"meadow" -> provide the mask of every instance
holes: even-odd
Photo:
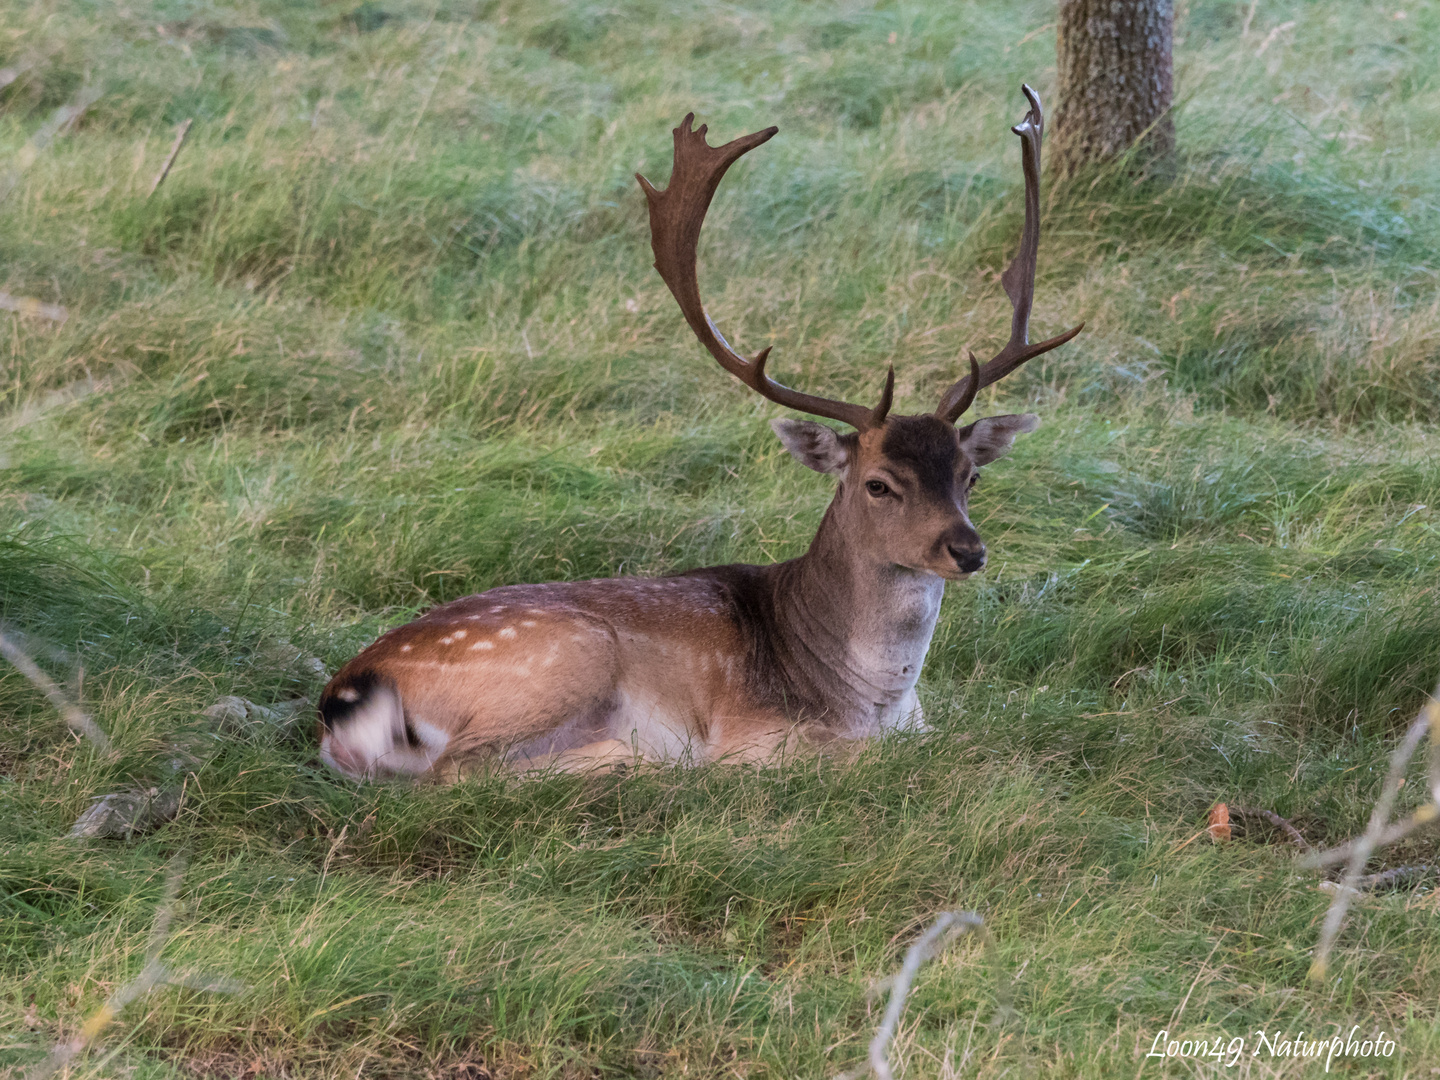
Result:
[[[781,412],[737,385],[698,347],[653,268],[637,172],[666,181],[673,125],[693,109],[718,141],[777,123],[781,134],[730,171],[707,224],[700,275],[711,314],[741,349],[774,344],[773,375],[812,392],[870,402],[893,362],[899,413],[931,409],[969,348],[989,356],[1009,331],[1000,275],[1020,232],[1020,82],[1054,98],[1054,3],[640,0],[0,0],[0,291],[66,307],[65,321],[0,312],[0,615],[111,736],[113,754],[74,737],[20,673],[0,670],[0,1074],[22,1076],[139,971],[171,857],[189,858],[165,962],[238,979],[236,995],[170,987],[131,1005],[69,1073],[97,1077],[830,1077],[859,1065],[883,1006],[872,991],[940,910],[980,912],[1013,989],[1014,1015],[996,1024],[997,976],[977,938],[964,938],[922,970],[893,1048],[897,1074],[918,1077],[1319,1074],[1320,1064],[1247,1056],[1239,1065],[1147,1059],[1154,1037],[1387,1031],[1399,1049],[1389,1060],[1334,1065],[1337,1075],[1428,1076],[1440,1065],[1440,891],[1428,877],[1358,903],[1323,983],[1305,977],[1329,895],[1259,821],[1225,845],[1201,835],[1213,802],[1269,808],[1321,845],[1362,829],[1396,738],[1440,675],[1440,75],[1440,4],[1433,0],[1179,0],[1176,36],[1179,157],[1171,174],[1140,179],[1123,163],[1045,189],[1034,336],[1086,321],[1083,335],[980,396],[981,413],[1036,410],[1044,424],[986,472],[970,503],[991,564],[948,594],[920,689],[934,732],[772,768],[657,769],[522,781],[495,772],[448,787],[348,783],[321,767],[309,723],[216,730],[199,713],[224,694],[268,705],[309,696],[369,639],[437,602],[503,584],[785,559],[804,551],[832,487],[788,458],[765,422]],[[96,795],[180,785],[177,819],[129,840],[66,837]],[[1375,868],[1440,861],[1434,837],[1420,834],[1380,854]],[[194,122],[169,178],[146,196],[181,121]]]

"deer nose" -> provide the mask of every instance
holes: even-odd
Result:
[[[986,561],[986,553],[983,545],[967,546],[962,547],[953,545],[947,545],[947,549],[960,571],[964,573],[973,573],[982,569]]]

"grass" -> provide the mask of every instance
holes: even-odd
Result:
[[[809,541],[830,487],[786,458],[764,423],[774,409],[739,390],[695,346],[651,265],[636,169],[663,183],[672,126],[693,107],[721,138],[777,123],[782,134],[732,172],[708,223],[703,273],[711,311],[742,348],[775,343],[775,374],[818,392],[870,400],[893,360],[902,410],[931,408],[966,346],[996,348],[1009,324],[998,275],[1019,233],[1019,81],[1053,97],[1053,5],[590,2],[2,2],[0,139],[15,186],[0,204],[0,290],[67,306],[64,325],[7,315],[0,334],[0,616],[83,663],[82,699],[117,745],[112,759],[77,741],[19,674],[0,671],[0,1066],[18,1076],[139,970],[170,855],[191,859],[166,963],[229,973],[250,988],[234,998],[171,989],[134,1006],[75,1071],[94,1076],[828,1076],[859,1063],[880,1012],[866,994],[939,909],[980,910],[1014,981],[1018,1018],[992,1029],[995,976],[971,938],[924,968],[893,1050],[906,1077],[1183,1075],[1187,1068],[1143,1056],[1161,1028],[1195,1037],[1385,1029],[1400,1047],[1392,1060],[1336,1069],[1413,1077],[1440,1063],[1440,948],[1432,883],[1379,895],[1356,910],[1324,986],[1304,981],[1326,895],[1264,831],[1222,847],[1195,838],[1215,800],[1273,808],[1321,844],[1363,826],[1394,738],[1437,676],[1440,327],[1437,293],[1440,4],[1189,0],[1176,28],[1181,156],[1173,177],[1136,186],[1117,168],[1048,191],[1034,332],[1087,320],[1086,334],[982,397],[982,410],[1035,408],[1046,424],[986,475],[972,502],[992,566],[949,592],[920,690],[936,733],[882,741],[848,760],[521,782],[481,775],[450,788],[348,785],[319,767],[309,735],[206,736],[195,714],[223,693],[268,703],[319,691],[307,654],[335,668],[376,634],[436,602],[496,585],[791,557]],[[179,820],[132,843],[64,838],[92,795],[179,781],[187,792]],[[20,152],[57,109],[88,95],[89,111],[37,153]],[[165,186],[144,198],[179,121],[196,123]],[[1424,836],[1383,854],[1391,865],[1438,858]],[[1252,1074],[1296,1076],[1318,1065],[1259,1057]],[[204,760],[175,769],[172,744],[187,737]]]

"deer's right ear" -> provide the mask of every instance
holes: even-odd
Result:
[[[770,425],[791,455],[807,467],[817,472],[834,474],[843,471],[849,460],[849,453],[839,434],[829,427],[812,421],[778,418],[770,420]]]

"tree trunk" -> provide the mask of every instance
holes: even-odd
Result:
[[[1058,94],[1052,161],[1061,176],[1071,176],[1084,166],[1110,160],[1124,153],[1142,139],[1141,168],[1160,166],[1173,153],[1175,140],[1172,108],[1174,0],[1060,0],[1057,36]]]

